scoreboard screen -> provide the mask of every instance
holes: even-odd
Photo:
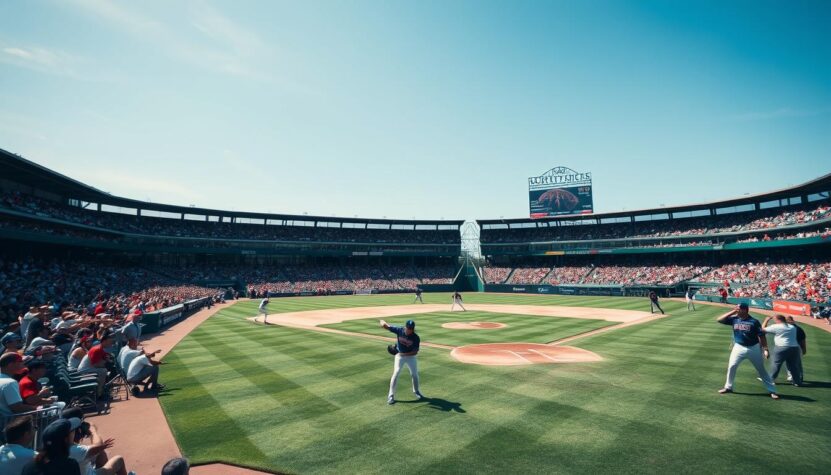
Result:
[[[529,206],[531,218],[543,218],[555,216],[589,214],[593,213],[593,205],[591,173],[579,173],[564,167],[556,167],[539,176],[529,178]]]

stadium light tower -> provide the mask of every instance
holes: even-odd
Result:
[[[478,224],[473,221],[466,221],[461,228],[461,243],[462,253],[465,258],[469,259],[478,265],[481,263],[482,256],[480,242],[480,233]]]

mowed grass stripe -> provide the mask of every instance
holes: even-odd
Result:
[[[726,309],[706,306],[687,314],[683,303],[666,302],[665,310],[675,316],[576,340],[573,344],[602,354],[607,360],[588,364],[517,367],[484,367],[455,363],[445,350],[426,349],[419,359],[424,393],[435,402],[383,404],[393,360],[383,353],[384,342],[289,328],[256,326],[243,319],[255,315],[257,302],[243,302],[212,317],[172,351],[179,361],[163,368],[163,378],[176,377],[175,366],[192,364],[197,377],[161,399],[185,455],[204,461],[223,449],[206,444],[198,437],[179,437],[195,415],[192,405],[205,406],[204,418],[216,409],[280,398],[279,388],[273,398],[245,377],[215,366],[210,353],[221,361],[227,350],[212,343],[215,338],[232,347],[230,365],[254,358],[262,371],[277,372],[272,381],[287,380],[335,406],[334,410],[309,411],[283,405],[241,425],[254,450],[228,451],[224,460],[295,473],[384,473],[413,470],[442,473],[478,472],[583,473],[606,471],[635,473],[700,472],[733,473],[736,468],[745,471],[807,473],[830,462],[826,448],[831,441],[831,389],[780,387],[781,394],[796,398],[778,402],[768,399],[748,362],[739,369],[736,389],[759,395],[718,396],[714,391],[724,382],[731,329],[713,322]],[[539,304],[648,309],[646,299],[620,299],[493,295],[490,303]],[[809,347],[805,365],[808,380],[829,381],[828,352],[829,334],[807,327]],[[345,297],[307,298],[315,306],[364,306],[374,297]],[[399,398],[408,400],[409,376],[405,369],[399,381]],[[410,304],[413,296],[383,296],[388,305]],[[280,416],[291,411],[309,416],[281,424]],[[466,293],[468,304],[481,296]],[[749,450],[731,450],[738,443]],[[292,399],[290,406],[306,404]],[[518,327],[528,329],[525,319]],[[307,408],[317,407],[313,399]]]

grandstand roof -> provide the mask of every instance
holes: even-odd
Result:
[[[801,184],[768,192],[759,193],[735,198],[716,201],[674,206],[591,214],[560,216],[544,218],[525,218],[491,219],[477,220],[478,225],[501,224],[511,224],[567,220],[574,220],[599,219],[673,213],[710,209],[716,209],[760,203],[776,200],[797,197],[822,192],[828,193],[831,189],[831,173],[830,173]]]
[[[224,210],[155,203],[116,196],[93,187],[37,164],[9,151],[0,148],[0,168],[3,172],[3,178],[13,182],[59,195],[63,197],[127,208],[189,214],[260,219],[352,223],[428,226],[450,226],[461,227],[463,220],[420,220],[357,218],[263,213]]]

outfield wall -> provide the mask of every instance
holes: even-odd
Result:
[[[530,285],[508,284],[487,284],[484,287],[484,292],[512,293],[549,294],[574,295],[622,296],[627,295],[626,290],[623,286],[578,286]]]
[[[142,329],[142,334],[148,334],[157,333],[163,328],[190,316],[209,304],[210,297],[203,297],[203,298],[187,301],[183,303],[155,311],[143,314],[142,319],[143,326]]]

